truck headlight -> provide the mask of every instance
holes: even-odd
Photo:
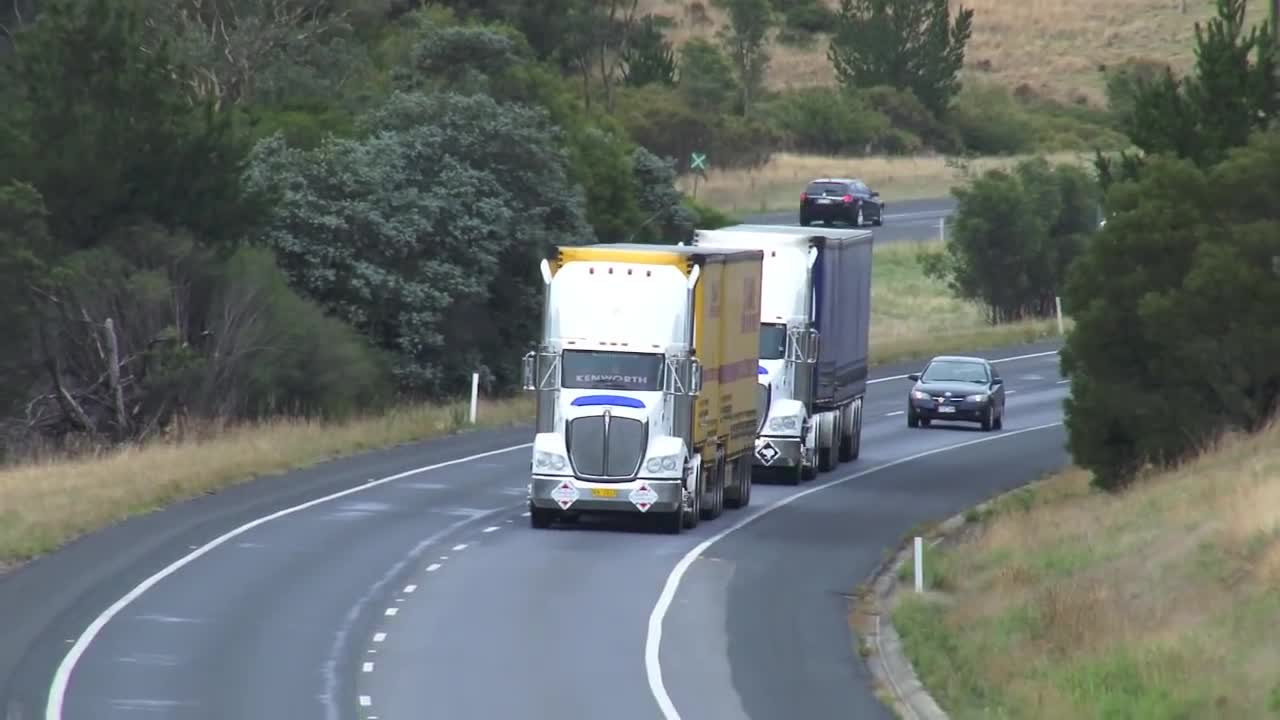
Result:
[[[558,471],[564,470],[567,465],[567,459],[563,456],[556,453],[541,451],[536,451],[534,457],[534,465],[535,469]]]
[[[798,416],[784,416],[780,417],[774,417],[769,420],[768,425],[768,430],[776,432],[795,431],[799,429],[800,422]]]
[[[673,472],[680,468],[683,460],[683,455],[678,455],[659,456],[651,457],[646,461],[645,466],[646,471],[650,473],[669,472]]]
[[[984,394],[977,394],[966,396],[964,400],[971,402],[983,402],[987,401],[989,397],[988,394],[982,393]]]

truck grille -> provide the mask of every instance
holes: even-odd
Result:
[[[642,422],[628,418],[609,417],[606,425],[606,416],[594,416],[575,419],[570,422],[567,440],[570,459],[576,474],[586,477],[628,479],[635,476],[642,461],[646,443],[645,427]]]

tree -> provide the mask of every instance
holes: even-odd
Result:
[[[731,98],[740,95],[741,91],[732,66],[719,47],[703,38],[692,38],[681,49],[679,87],[684,98],[694,110],[702,112],[717,112],[725,108]]]
[[[835,31],[829,44],[828,56],[841,83],[850,88],[868,88],[882,85],[908,89],[937,116],[943,115],[960,88],[959,74],[963,66],[966,46],[972,31],[973,10],[961,7],[952,22],[948,0],[841,0]]]
[[[1280,131],[1253,135],[1246,147],[1230,149],[1224,162],[1203,170],[1190,160],[1161,155],[1150,159],[1137,180],[1118,181],[1110,190],[1111,217],[1071,269],[1064,297],[1076,323],[1062,352],[1062,366],[1072,380],[1072,393],[1065,406],[1069,445],[1076,462],[1093,472],[1096,485],[1113,490],[1129,484],[1145,464],[1169,465],[1198,452],[1223,429],[1259,430],[1276,411],[1280,395],[1280,328],[1275,319],[1280,302]]]
[[[714,0],[715,5],[729,12],[729,23],[720,30],[720,37],[726,48],[731,63],[736,71],[739,89],[740,111],[745,118],[750,116],[756,96],[762,88],[770,59],[767,47],[768,33],[777,23],[770,0]]]
[[[592,237],[584,217],[582,191],[569,185],[567,157],[545,111],[478,95],[398,93],[362,121],[366,136],[359,139],[331,139],[312,152],[287,148],[277,137],[257,147],[251,177],[254,186],[283,185],[291,190],[261,238],[275,249],[294,284],[395,355],[394,369],[403,389],[434,394],[460,390],[480,364],[490,367],[499,385],[508,386],[518,379],[518,359],[510,351],[532,340],[541,299],[537,262],[553,244],[583,243]]]
[[[1044,317],[1053,313],[1068,270],[1094,225],[1096,184],[1079,169],[1068,165],[1052,166],[1041,157],[1019,163],[1012,172],[991,170],[973,180],[968,186],[952,190],[958,201],[952,233],[942,254],[922,256],[927,275],[945,281],[957,297],[986,304],[992,324],[1030,317]]]
[[[677,68],[674,50],[654,15],[646,15],[637,28],[623,54],[624,68],[624,80],[629,86],[636,87],[654,83],[670,86],[675,84]]]
[[[1267,25],[1254,26],[1245,34],[1246,0],[1217,0],[1217,15],[1203,27],[1196,22],[1196,61],[1191,75],[1177,79],[1167,67],[1154,81],[1137,80],[1130,113],[1124,121],[1125,131],[1144,154],[1168,153],[1206,168],[1221,161],[1230,149],[1244,144],[1252,132],[1269,127],[1280,112],[1280,80],[1275,40]],[[1115,176],[1133,180],[1142,169],[1141,158],[1122,153],[1117,169],[1114,162],[1098,153],[1095,162],[1106,187]]]

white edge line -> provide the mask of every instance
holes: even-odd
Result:
[[[1020,360],[1031,359],[1059,354],[1059,350],[1042,352],[989,360],[992,364],[1012,362]],[[897,375],[867,380],[866,384],[871,385],[895,380],[906,379],[909,374]]]
[[[780,499],[711,536],[686,553],[673,568],[649,617],[645,648],[645,667],[651,692],[666,720],[680,720],[681,716],[670,699],[663,681],[660,663],[660,651],[663,621],[684,575],[698,556],[724,537],[771,512],[816,492],[893,467],[930,456],[975,445],[1051,428],[1062,426],[1062,421],[1017,430],[921,452],[834,479]]]
[[[146,579],[102,612],[80,635],[58,666],[51,684],[45,711],[45,720],[61,720],[65,696],[72,673],[89,646],[108,622],[158,583],[205,554],[250,530],[277,519],[350,495],[429,471],[531,447],[533,443],[525,443],[413,469],[356,486],[272,513],[235,528],[194,550]]]

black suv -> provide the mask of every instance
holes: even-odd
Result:
[[[859,227],[869,220],[873,226],[882,226],[884,206],[878,192],[871,190],[862,180],[845,178],[824,178],[811,181],[801,195],[799,222],[802,227],[817,221],[829,224],[838,220],[854,227]]]

